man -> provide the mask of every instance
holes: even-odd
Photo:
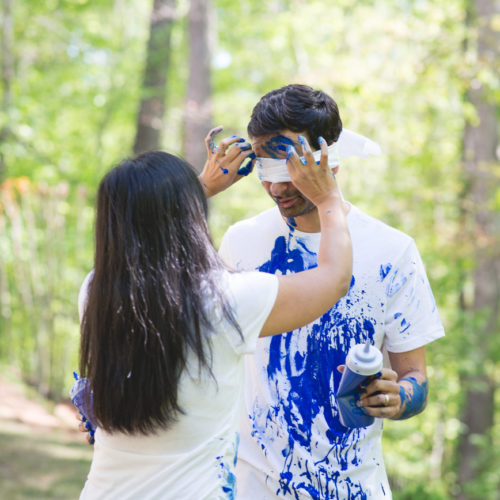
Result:
[[[371,499],[392,498],[380,449],[383,418],[406,419],[424,410],[427,399],[425,345],[445,334],[443,330],[420,256],[413,240],[408,236],[363,213],[345,201],[345,209],[353,246],[353,275],[349,293],[320,318],[307,326],[272,338],[259,340],[257,352],[246,359],[246,388],[237,471],[238,499],[258,500],[277,498],[310,499]],[[326,94],[301,85],[290,85],[266,94],[254,108],[248,128],[253,150],[264,169],[262,185],[278,206],[245,221],[238,222],[226,232],[219,253],[228,264],[239,270],[255,269],[276,274],[294,273],[317,265],[317,255],[320,238],[318,214],[314,207],[283,175],[282,163],[267,160],[286,160],[290,145],[300,152],[304,136],[314,150],[319,150],[318,137],[322,136],[330,146],[337,141],[343,128],[336,103]],[[377,417],[374,424],[366,428],[350,429],[342,426],[335,397],[348,350],[352,345],[366,342],[387,350],[391,368],[387,368],[367,386],[358,404],[368,414]]]

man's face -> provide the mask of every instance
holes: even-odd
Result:
[[[276,182],[262,181],[262,185],[271,197],[276,203],[283,217],[290,218],[298,217],[307,214],[315,209],[315,205],[301,194],[299,190],[294,186],[292,182]],[[276,135],[268,135],[252,138],[252,148],[257,157],[280,159],[286,159],[287,156],[286,151],[287,147],[293,145],[299,154],[301,150],[298,136],[303,135],[309,142],[309,136],[305,133],[296,133],[285,130]]]

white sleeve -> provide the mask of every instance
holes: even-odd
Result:
[[[230,227],[223,236],[219,249],[218,253],[220,257],[224,263],[227,267],[232,269],[236,269],[236,263],[235,252],[231,250],[231,243],[230,245],[231,237],[230,235],[231,229]]]
[[[86,277],[80,289],[78,297],[78,308],[80,323],[81,323],[84,311],[86,306],[88,295],[88,287],[91,279],[92,279],[94,271],[91,271]]]
[[[228,338],[235,351],[239,354],[253,353],[255,351],[258,337],[275,303],[278,292],[279,283],[277,276],[271,274],[252,271],[254,272],[234,273],[229,275],[229,285],[231,296],[230,303],[233,308],[233,312],[243,334],[243,340],[232,328],[228,333]]]
[[[444,330],[439,315],[436,304],[422,261],[415,243],[412,239],[411,242],[399,260],[390,271],[385,279],[386,287],[387,304],[385,322],[385,346],[388,351],[397,353],[413,350],[444,336]]]

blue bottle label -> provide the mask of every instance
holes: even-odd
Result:
[[[341,423],[346,427],[353,428],[366,427],[374,423],[374,417],[368,415],[359,407],[356,404],[361,394],[360,388],[360,384],[372,378],[372,376],[360,375],[352,371],[346,366],[344,370],[336,396],[338,405]]]

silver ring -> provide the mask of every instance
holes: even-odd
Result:
[[[387,406],[389,405],[390,399],[388,394],[385,394],[384,406],[388,407]]]

